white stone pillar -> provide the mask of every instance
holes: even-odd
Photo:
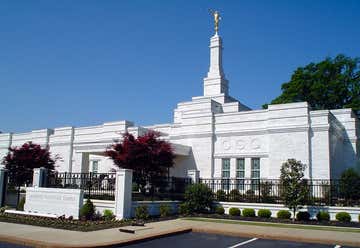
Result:
[[[70,172],[79,173],[88,173],[89,171],[89,153],[85,152],[83,152],[75,151],[74,156],[74,160],[75,160],[72,166],[72,171]]]
[[[190,178],[191,178],[193,184],[194,183],[199,183],[200,180],[198,179],[200,179],[199,174],[199,170],[188,170],[187,173],[187,177]]]
[[[4,206],[5,204],[5,199],[7,183],[7,179],[6,172],[7,170],[3,168],[0,168],[0,207]]]
[[[132,170],[126,169],[120,169],[120,170],[116,172],[116,178],[115,199],[115,215],[117,219],[126,219],[131,218],[132,200]]]
[[[32,186],[35,187],[44,187],[45,185],[44,180],[45,182],[46,173],[46,169],[43,167],[39,168],[35,168],[33,171],[33,182]]]

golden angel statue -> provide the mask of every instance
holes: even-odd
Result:
[[[213,16],[214,17],[215,33],[218,33],[219,26],[219,22],[221,19],[220,13],[217,11],[210,10],[210,12]]]

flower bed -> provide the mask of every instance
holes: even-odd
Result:
[[[11,223],[31,225],[52,228],[69,230],[86,232],[120,227],[127,226],[134,224],[135,220],[131,219],[125,220],[105,220],[107,219],[89,221],[91,220],[75,220],[60,218],[41,217],[37,216],[22,215],[9,213],[0,213],[0,222],[6,222]],[[143,223],[148,223],[160,221],[164,221],[178,218],[178,215],[173,215],[169,216],[163,217],[158,216],[152,217],[146,220],[142,220]]]
[[[187,217],[199,217],[204,218],[221,219],[236,220],[249,221],[266,222],[277,223],[294,224],[311,225],[332,226],[345,227],[349,227],[360,228],[360,222],[350,222],[328,221],[316,221],[318,220],[301,221],[297,220],[293,221],[290,219],[269,218],[253,217],[235,216],[215,214],[193,214],[191,215],[187,215]]]
[[[60,218],[54,218],[34,216],[13,214],[8,213],[0,214],[0,221],[3,222],[41,226],[51,228],[63,229],[70,230],[87,232],[88,231],[92,231],[104,229],[113,228],[130,225],[132,221],[130,220],[105,220],[87,221],[75,220]]]

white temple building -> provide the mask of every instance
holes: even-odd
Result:
[[[210,40],[210,66],[207,75],[203,81],[203,95],[194,97],[189,101],[178,103],[174,111],[174,118],[173,123],[149,126],[136,126],[129,121],[108,122],[98,126],[78,127],[65,127],[50,129],[36,130],[25,133],[0,133],[0,158],[6,155],[9,146],[19,146],[29,141],[45,146],[49,145],[52,154],[58,154],[62,159],[58,164],[57,170],[63,172],[108,172],[113,166],[112,161],[102,155],[106,148],[116,141],[121,140],[122,134],[128,132],[137,136],[152,130],[160,132],[163,138],[171,142],[176,155],[175,166],[171,170],[171,175],[178,176],[186,176],[188,170],[199,170],[201,178],[218,178],[222,177],[241,178],[267,178],[274,179],[279,177],[281,164],[291,157],[301,161],[307,165],[306,177],[316,179],[327,179],[338,178],[342,171],[349,167],[353,167],[359,162],[360,146],[360,137],[359,119],[351,109],[323,110],[312,111],[306,102],[300,102],[287,104],[269,105],[267,109],[253,110],[229,95],[229,83],[226,79],[222,66],[222,38],[216,33]]]

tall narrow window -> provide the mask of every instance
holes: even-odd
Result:
[[[245,159],[243,158],[238,158],[236,161],[236,186],[238,190],[244,190],[244,186],[245,170]]]
[[[226,158],[228,159],[222,159],[222,174],[221,172],[222,178],[230,178],[230,159]]]
[[[92,171],[93,173],[97,173],[98,171],[98,162],[100,161],[94,160],[96,161],[92,161]]]
[[[260,181],[260,158],[252,158],[251,161],[251,179],[252,189],[254,190],[258,190]]]
[[[222,183],[221,188],[224,190],[229,190],[230,186],[230,159],[228,158],[224,159],[222,159],[222,170],[221,174],[222,180],[221,179]]]

